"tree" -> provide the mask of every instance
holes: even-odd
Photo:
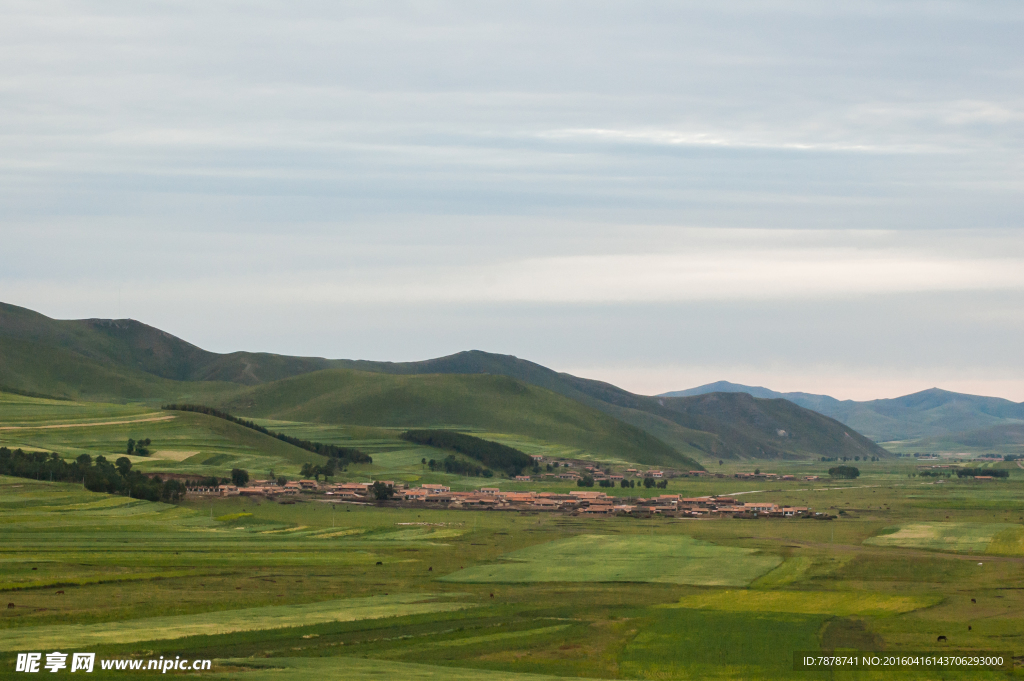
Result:
[[[377,500],[386,500],[392,498],[395,493],[393,486],[387,485],[381,481],[376,481],[370,486],[369,491],[371,497]]]
[[[620,482],[620,487],[625,489],[630,487],[629,481],[628,481],[624,479]]]
[[[649,489],[655,487],[656,483],[653,478],[649,476],[645,476],[643,480],[643,484],[644,488]]]
[[[426,458],[422,458],[421,460],[421,464],[426,466],[427,462]]]
[[[122,477],[127,478],[132,468],[132,461],[127,457],[120,457],[115,462],[115,466]]]
[[[164,502],[173,502],[178,501],[185,495],[186,489],[184,484],[175,480],[167,480],[162,487],[160,497]]]
[[[718,462],[719,466],[722,466],[724,462],[720,459]]]
[[[307,462],[302,465],[300,471],[300,475],[304,478],[309,478],[313,476],[314,472],[314,466],[311,462]]]
[[[247,470],[235,468],[231,472],[231,477],[233,485],[240,487],[245,486],[249,480],[249,474]]]
[[[630,488],[634,488],[635,486],[635,480],[630,480],[629,482],[629,486]]]
[[[129,438],[127,442],[126,454],[130,455],[134,454],[135,450],[136,440]]]
[[[576,481],[579,487],[593,487],[595,482],[594,478],[592,476],[586,474]]]
[[[858,477],[860,473],[858,468],[851,466],[844,466],[831,467],[828,472],[831,477],[839,479],[854,479]]]
[[[758,468],[756,468],[754,472],[755,475],[759,475],[760,473],[760,469]]]
[[[667,489],[668,480],[664,479],[657,483],[657,487],[661,489]]]

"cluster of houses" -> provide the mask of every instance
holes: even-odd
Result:
[[[416,488],[393,481],[378,481],[395,490],[390,503],[452,509],[490,509],[540,511],[559,511],[582,515],[647,515],[658,514],[674,517],[806,517],[825,516],[807,507],[785,506],[764,502],[744,503],[730,497],[708,496],[689,498],[676,494],[666,494],[650,497],[631,498],[613,497],[599,491],[572,491],[566,494],[528,491],[504,491],[496,487],[485,487],[471,491],[454,491],[442,484],[424,484]],[[258,495],[272,498],[281,495],[296,495],[304,492],[321,494],[327,499],[349,502],[371,502],[371,483],[319,483],[314,480],[299,480],[279,486],[273,481],[255,481],[249,486],[222,485],[216,488],[193,488],[190,493],[224,496]]]

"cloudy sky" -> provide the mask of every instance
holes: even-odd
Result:
[[[511,354],[650,394],[721,379],[861,399],[894,396],[934,386],[1024,400],[1024,4],[1009,2],[805,2],[798,0],[672,2],[148,2],[0,0],[0,299],[59,318],[132,317],[209,348],[389,360],[422,359],[473,348]]]

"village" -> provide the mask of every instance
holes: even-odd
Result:
[[[428,508],[559,512],[574,515],[597,516],[661,516],[687,518],[737,517],[742,518],[804,518],[831,519],[827,513],[815,513],[810,507],[788,506],[765,502],[742,502],[728,496],[683,497],[679,494],[630,497],[612,496],[598,490],[574,490],[566,493],[511,490],[490,486],[468,491],[453,491],[449,486],[427,483],[414,487],[393,480],[329,483],[311,479],[279,483],[274,480],[254,480],[246,486],[189,487],[189,496],[243,496],[262,497],[288,503],[300,495],[305,499],[334,503],[372,504]],[[662,471],[631,471],[637,477],[652,479],[654,474],[665,475]],[[530,476],[517,476],[517,482],[530,481]],[[759,478],[767,477],[784,478],[772,474],[757,474]],[[691,471],[691,475],[709,475],[702,471]],[[739,474],[735,477],[753,477],[755,474]],[[622,480],[624,476],[608,476]]]

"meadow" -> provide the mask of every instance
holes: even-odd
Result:
[[[558,678],[631,679],[1020,678],[1024,651],[1024,553],[1020,550],[1024,513],[1024,469],[988,483],[913,477],[915,462],[897,458],[860,464],[861,477],[853,481],[776,481],[705,478],[673,478],[667,490],[603,490],[617,495],[677,493],[687,496],[735,493],[743,500],[806,505],[838,517],[832,521],[781,519],[584,518],[552,513],[401,508],[326,503],[323,498],[302,497],[293,505],[251,498],[197,498],[170,505],[90,492],[75,484],[0,476],[0,676],[14,678],[15,651],[95,651],[100,658],[214,658],[214,669],[200,676],[218,679],[427,679],[540,681]],[[151,422],[152,406],[93,404],[3,395],[0,411],[0,444],[54,451],[69,459],[84,453],[115,459],[127,438],[150,437],[155,451],[196,452],[187,456],[133,457],[140,470],[225,475],[234,466],[295,477],[310,453],[226,422],[191,413]],[[438,452],[401,441],[397,429],[275,421],[273,430],[367,450],[375,462],[349,466],[336,480],[394,479],[410,482],[442,482],[463,490],[488,485],[561,491],[577,488],[565,482],[530,483],[455,476],[426,470],[420,461]],[[792,671],[792,651],[1009,651],[1018,661],[1013,672],[959,670],[947,674]],[[723,463],[723,474],[760,469],[797,475],[822,475],[834,463],[810,461]],[[487,436],[550,456],[566,456],[566,445],[499,432]],[[107,672],[111,678],[152,678],[151,673]]]

